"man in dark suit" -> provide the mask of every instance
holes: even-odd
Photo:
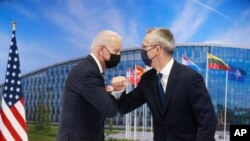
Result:
[[[116,33],[112,31],[107,30],[100,32],[94,40],[91,47],[92,50],[90,54],[71,70],[66,81],[63,100],[61,119],[57,139],[57,141],[104,141],[104,123],[105,117],[112,117],[117,113],[118,109],[117,110],[118,103],[113,96],[106,92],[105,87],[104,81],[103,74],[106,68],[110,68],[114,67],[119,63],[120,59],[121,41],[121,37]]]
[[[154,141],[213,141],[216,127],[216,115],[209,95],[201,75],[197,72],[175,61],[172,56],[175,47],[175,43],[173,35],[168,29],[157,28],[155,29],[149,30],[144,39],[142,47],[141,56],[145,64],[153,68],[145,73],[142,77],[140,82],[136,88],[127,94],[124,91],[119,100],[119,111],[124,114],[132,111],[147,102],[147,104],[152,113],[153,117]],[[119,77],[112,80],[113,87],[121,87],[121,84],[127,81],[125,77],[122,79]]]

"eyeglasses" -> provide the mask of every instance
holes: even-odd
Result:
[[[110,55],[111,53],[106,46],[102,46],[104,47],[105,47],[105,48],[109,53]]]
[[[110,54],[118,54],[119,56],[120,52],[121,51],[116,51],[116,50],[111,52],[104,44],[103,46],[109,53]]]
[[[141,46],[141,50],[149,51],[150,50],[157,46],[157,45],[150,45],[150,46],[145,46],[145,45],[143,45]],[[147,48],[150,48],[150,49],[147,50]],[[150,47],[151,47],[151,48]]]

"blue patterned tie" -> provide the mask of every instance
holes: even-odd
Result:
[[[158,73],[157,75],[157,79],[158,89],[161,101],[163,107],[165,101],[164,96],[164,91],[163,87],[161,83],[162,73]]]
[[[100,73],[102,74],[102,77],[105,81],[105,74],[104,73]]]

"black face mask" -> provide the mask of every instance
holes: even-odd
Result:
[[[106,69],[107,68],[111,68],[115,67],[119,64],[120,60],[120,55],[118,55],[110,53],[110,51],[105,47],[109,53],[110,55],[110,60],[108,61],[105,60]]]
[[[152,61],[156,56],[156,55],[151,59],[148,58],[147,52],[152,49],[154,48],[154,47],[148,50],[145,50],[141,49],[141,57],[145,65],[149,66],[150,67],[151,67]]]

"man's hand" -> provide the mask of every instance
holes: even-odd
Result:
[[[107,85],[105,88],[106,92],[110,93],[114,91],[114,89],[111,85]]]
[[[119,77],[114,77],[111,82],[111,84],[114,89],[114,91],[119,91],[123,90],[128,86],[128,82],[127,78],[126,78],[123,76],[117,76]]]

